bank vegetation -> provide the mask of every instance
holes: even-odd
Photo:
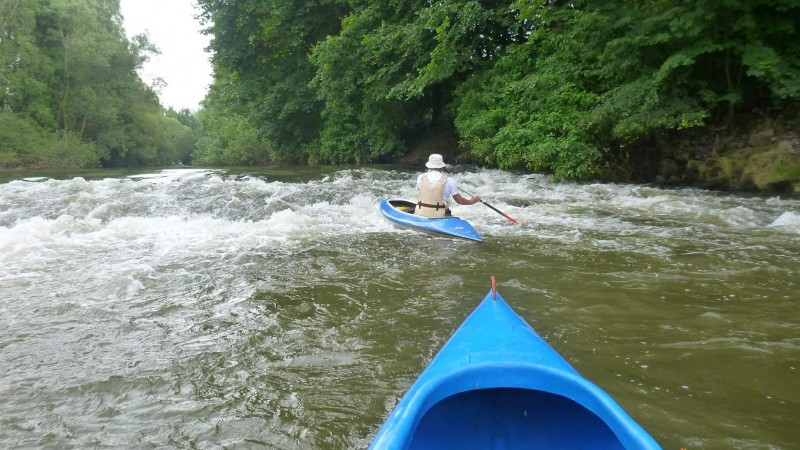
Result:
[[[795,0],[634,1],[484,0],[399,1],[333,0],[302,2],[290,0],[198,0],[200,17],[210,35],[214,80],[200,111],[178,113],[161,108],[153,89],[140,81],[135,72],[155,49],[143,35],[129,41],[122,32],[118,0],[14,0],[3,2],[0,62],[0,165],[61,163],[111,166],[161,164],[176,160],[206,164],[361,164],[420,160],[433,150],[448,155],[451,161],[508,169],[547,173],[564,180],[650,181],[721,188],[793,191],[800,181],[800,4]]]
[[[160,104],[154,86],[147,86],[136,72],[147,59],[159,51],[143,34],[128,40],[125,33],[118,0],[1,0],[0,5],[0,168],[19,168],[124,167],[161,165],[179,161],[190,162],[196,140],[197,121],[192,112],[165,110]]]

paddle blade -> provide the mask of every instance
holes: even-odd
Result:
[[[503,212],[491,205],[482,200],[481,199],[481,203],[498,213],[510,221],[515,224],[520,225],[520,222]]]
[[[511,217],[506,214],[501,212],[501,216],[502,215],[513,223],[519,225],[521,225],[521,223],[515,219]]]

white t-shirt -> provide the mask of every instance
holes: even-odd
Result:
[[[458,192],[457,185],[454,179],[448,176],[444,186],[443,195],[444,204],[447,205],[451,197]],[[417,182],[417,189],[421,188],[421,180],[423,176],[427,176],[430,183],[434,183],[438,182],[441,178],[443,174],[439,171],[432,170],[419,175]]]

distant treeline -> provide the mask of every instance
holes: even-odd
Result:
[[[152,88],[143,83],[135,71],[157,50],[143,34],[129,41],[124,33],[118,0],[1,0],[0,5],[0,167],[69,167],[158,165],[181,161],[190,162],[196,139],[197,120],[190,111],[165,111]]]
[[[631,1],[490,0],[388,1],[356,0],[198,0],[212,40],[215,79],[200,116],[204,131],[197,148],[198,159],[218,163],[285,161],[305,163],[362,163],[394,160],[430,140],[449,135],[480,164],[547,172],[562,178],[580,179],[629,174],[640,160],[659,158],[665,142],[711,126],[724,126],[753,111],[775,118],[797,106],[800,93],[800,4],[797,0]]]

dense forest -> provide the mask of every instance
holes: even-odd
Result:
[[[161,165],[179,161],[190,162],[196,141],[197,120],[190,111],[165,111],[152,87],[145,85],[136,72],[150,55],[158,51],[143,34],[128,41],[123,30],[119,0],[0,0],[0,167],[50,168],[55,167],[120,167]]]
[[[800,179],[800,145],[795,134],[800,85],[800,5],[796,0],[637,1],[477,0],[408,1],[320,0],[309,2],[286,0],[198,0],[213,38],[215,80],[202,114],[205,131],[198,146],[198,156],[209,162],[244,163],[267,161],[350,163],[397,161],[409,153],[436,150],[488,166],[546,172],[563,179],[631,179],[695,175],[711,181],[725,177],[743,179],[758,166],[744,184],[775,185],[776,180]]]
[[[200,111],[163,111],[152,87],[145,86],[135,72],[155,49],[143,35],[129,42],[122,31],[118,0],[2,0],[0,44],[0,165],[155,165],[177,160],[207,164],[353,164],[412,161],[434,150],[447,155],[449,160],[502,168],[549,173],[560,179],[653,180],[702,183],[722,187],[792,190],[800,181],[800,2],[796,0],[627,1],[493,0],[392,1],[336,0],[198,0],[198,16],[210,34],[214,81]]]

